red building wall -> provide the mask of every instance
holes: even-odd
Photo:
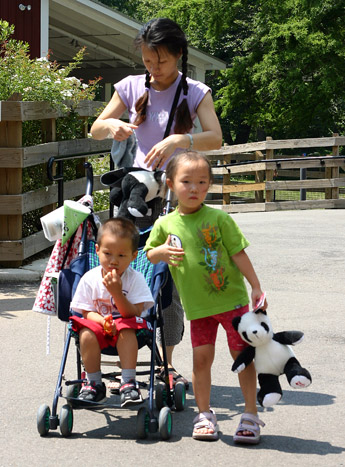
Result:
[[[0,0],[0,18],[7,21],[11,24],[15,25],[15,32],[13,38],[27,42],[30,44],[30,52],[31,58],[40,57],[40,42],[41,20],[41,0]],[[31,11],[26,8],[23,12],[19,8],[20,3],[25,6],[31,5]]]

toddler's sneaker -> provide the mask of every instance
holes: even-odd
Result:
[[[106,387],[104,383],[98,384],[96,385],[93,381],[91,382],[87,382],[82,388],[79,394],[78,399],[83,400],[81,401],[96,402],[103,402],[106,398]]]
[[[134,380],[130,380],[129,382],[125,383],[120,387],[120,391],[121,407],[123,407],[126,405],[132,405],[142,403],[143,401],[139,387],[138,383]]]

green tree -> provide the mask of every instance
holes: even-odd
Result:
[[[289,138],[326,136],[334,132],[344,133],[345,127],[345,87],[344,83],[345,61],[345,3],[341,0],[284,0],[280,2],[272,0],[177,0],[173,2],[169,0],[128,0],[127,7],[131,7],[131,15],[143,22],[153,17],[166,16],[177,21],[187,34],[190,44],[226,61],[228,69],[207,75],[207,83],[213,88],[216,107],[220,117],[225,141],[229,143],[239,143],[263,138],[265,134],[278,138]]]

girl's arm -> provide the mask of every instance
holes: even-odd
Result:
[[[92,125],[91,130],[92,137],[97,140],[107,139],[110,136],[118,141],[122,141],[128,138],[137,127],[138,126],[119,120],[127,108],[117,92],[115,91],[111,99],[103,111]]]
[[[261,286],[253,266],[249,258],[244,249],[231,257],[234,262],[240,271],[249,283],[252,289],[251,297],[252,303],[252,307],[255,308],[256,304],[262,295]],[[261,308],[266,309],[267,307],[267,303],[265,299],[265,305]]]
[[[197,108],[197,114],[203,131],[192,135],[193,139],[193,150],[200,151],[205,151],[220,148],[222,143],[222,131],[215,111],[211,93],[207,92]],[[188,149],[190,146],[190,137],[186,134],[175,134],[169,136],[162,141],[156,144],[148,153],[145,159],[146,164],[153,169],[162,167],[166,161],[174,152],[178,148]]]
[[[156,264],[161,261],[162,261],[172,266],[178,266],[181,261],[183,261],[184,252],[183,248],[179,248],[170,246],[170,234],[165,243],[161,245],[151,249],[147,251],[147,257],[152,264]]]

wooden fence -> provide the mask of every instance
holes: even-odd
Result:
[[[233,146],[225,146],[217,151],[211,151],[206,153],[215,165],[213,170],[217,181],[210,187],[210,198],[207,202],[228,212],[276,210],[280,209],[345,208],[345,199],[339,199],[339,189],[345,186],[345,178],[341,172],[345,167],[345,156],[339,156],[339,146],[345,145],[345,137],[334,136],[330,138],[274,141],[269,139],[262,142]],[[0,113],[0,264],[4,266],[18,267],[26,259],[53,245],[44,236],[42,231],[23,237],[23,215],[39,209],[45,214],[55,208],[58,198],[57,184],[46,180],[44,188],[23,193],[23,170],[28,167],[46,165],[51,157],[81,157],[85,160],[89,155],[110,153],[111,140],[98,141],[88,138],[87,118],[94,115],[102,103],[89,101],[81,103],[77,110],[80,117],[85,120],[84,138],[67,141],[56,141],[56,119],[60,116],[45,102],[1,101]],[[309,201],[275,201],[274,196],[275,191],[282,190],[310,189],[323,191],[325,199]],[[34,146],[22,147],[22,123],[29,120],[41,120],[45,143]],[[69,199],[84,195],[86,182],[83,169],[79,169],[78,179],[64,183],[64,199]],[[289,149],[303,150],[302,149],[329,147],[331,156],[320,158],[283,156],[280,152]],[[297,180],[296,170],[307,168],[307,180]],[[238,175],[252,175],[252,183],[238,183]],[[94,178],[94,191],[105,190],[99,180],[99,175]],[[253,197],[239,197],[247,191],[253,192]],[[280,155],[275,159],[274,151]],[[287,176],[295,179],[287,180]]]
[[[269,137],[266,141],[232,146],[225,146],[221,150],[206,152],[214,165],[213,172],[217,181],[211,187],[209,191],[213,198],[207,202],[228,212],[263,211],[321,208],[345,208],[345,199],[339,196],[340,189],[345,186],[345,177],[343,172],[345,168],[345,156],[339,156],[339,147],[345,145],[345,138],[335,135],[328,138],[295,139],[287,140],[273,140]],[[290,153],[283,155],[283,151],[290,150],[297,150],[300,154],[307,150],[323,148],[330,147],[330,154],[322,157],[297,156]],[[297,198],[285,201],[276,200],[275,193],[282,190],[298,192]],[[315,193],[314,199],[299,200],[299,194],[301,190]],[[300,179],[301,168],[305,170],[305,179]],[[252,196],[242,197],[238,195],[252,192]],[[253,179],[239,182],[240,177]],[[218,196],[218,200],[213,199]]]
[[[0,101],[0,120],[0,264],[15,267],[21,265],[22,261],[51,246],[51,242],[45,238],[42,231],[23,238],[23,214],[42,208],[44,215],[55,208],[58,197],[57,184],[51,184],[47,178],[44,188],[24,193],[22,192],[23,176],[23,168],[42,165],[46,166],[48,161],[53,156],[58,157],[79,154],[86,156],[91,153],[100,153],[109,152],[111,145],[111,140],[97,141],[87,137],[88,130],[87,125],[87,118],[94,115],[102,102],[83,101],[76,110],[81,119],[85,120],[84,138],[67,141],[56,141],[56,119],[60,116],[46,102]],[[22,147],[22,126],[24,121],[41,120],[45,143],[28,147]],[[83,176],[65,184],[64,189],[65,199],[81,196],[85,192],[86,180]],[[101,189],[97,176],[94,184],[95,190]],[[80,175],[85,172],[80,170]]]

